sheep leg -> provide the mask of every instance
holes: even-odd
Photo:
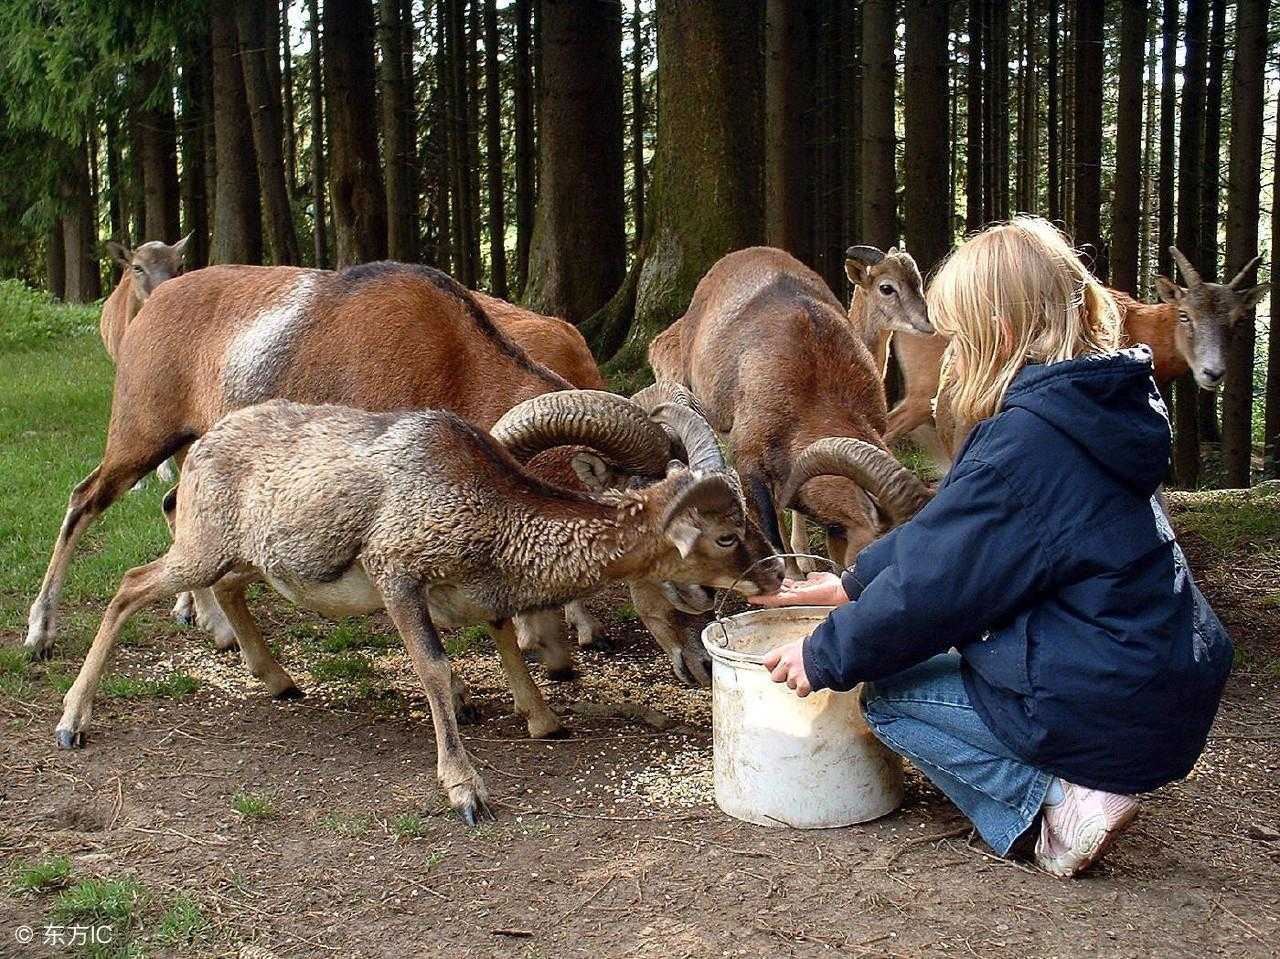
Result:
[[[708,687],[711,683],[709,655],[703,647],[697,630],[692,629],[694,618],[688,614],[675,608],[669,603],[659,587],[647,581],[629,583],[632,602],[643,623],[666,654],[677,680],[684,685],[692,687]]]
[[[557,681],[572,679],[576,674],[571,648],[568,642],[564,616],[559,610],[551,609],[519,614],[511,620],[516,633],[520,651],[536,653],[550,679]]]
[[[483,819],[493,819],[484,782],[467,757],[458,729],[452,701],[452,675],[443,645],[429,615],[428,608],[415,586],[403,584],[383,590],[387,611],[403,639],[428,700],[437,744],[437,775],[451,805],[468,824],[473,826]]]
[[[124,575],[120,586],[108,606],[98,631],[76,679],[64,697],[64,709],[56,730],[57,744],[62,748],[74,748],[84,745],[84,732],[91,718],[93,698],[109,657],[117,642],[122,628],[132,614],[149,603],[174,594],[187,584],[178,581],[172,551],[156,561],[130,570]]]
[[[790,532],[790,548],[792,553],[812,553],[809,539],[807,522],[803,514],[796,510],[790,510],[791,527]],[[805,558],[793,558],[789,557],[785,561],[788,567],[794,566],[798,578],[814,571],[817,567],[812,560]]]
[[[517,635],[510,619],[490,624],[488,628],[498,647],[502,665],[512,692],[517,712],[526,719],[529,734],[531,738],[549,738],[561,734],[562,728],[559,718],[549,709],[531,676],[520,652]]]
[[[225,613],[234,640],[238,641],[242,659],[253,675],[263,681],[275,699],[289,700],[302,698],[304,694],[271,653],[266,644],[248,606],[245,593],[246,588],[256,577],[233,573],[222,578],[211,590],[196,591],[195,595],[204,592],[210,593],[221,612]]]
[[[172,612],[173,619],[187,626],[197,625],[212,633],[217,651],[230,651],[236,649],[236,632],[210,589],[202,589],[180,593]],[[162,500],[162,511],[172,537],[176,533],[176,499],[177,487],[173,487]],[[174,456],[179,470],[185,460],[186,452],[182,451]]]
[[[580,648],[607,649],[608,642],[604,632],[604,624],[590,612],[584,602],[575,599],[564,607],[565,618],[576,632],[577,644]]]

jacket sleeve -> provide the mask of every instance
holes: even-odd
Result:
[[[995,467],[970,458],[917,516],[862,552],[851,574],[862,586],[856,601],[839,606],[803,644],[805,671],[812,687],[848,690],[860,682],[891,675],[956,645],[962,645],[1016,613],[1049,583],[1045,531],[1034,513]]]

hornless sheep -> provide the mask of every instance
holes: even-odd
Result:
[[[275,400],[231,413],[193,445],[168,508],[175,540],[164,557],[126,573],[65,702],[56,740],[65,749],[82,744],[98,682],[125,620],[139,608],[187,589],[213,588],[234,629],[247,663],[277,697],[295,694],[294,682],[269,653],[245,602],[246,585],[264,579],[289,600],[332,617],[386,609],[402,636],[428,697],[437,741],[439,779],[453,806],[470,825],[489,814],[485,786],[462,747],[451,702],[451,673],[436,628],[488,623],[516,702],[534,737],[554,734],[560,726],[528,674],[509,618],[520,612],[560,605],[609,581],[641,577],[739,589],[748,596],[780,586],[781,561],[755,563],[770,556],[769,546],[750,529],[737,474],[673,465],[665,479],[641,490],[586,495],[547,485],[517,462],[552,446],[581,442],[637,474],[669,450],[669,438],[634,403],[611,394],[583,391],[542,395],[515,408],[488,434],[450,412],[434,411],[379,413]]]
[[[854,333],[838,301],[819,276],[782,250],[754,247],[723,256],[698,284],[687,312],[654,340],[649,359],[658,377],[683,384],[698,398],[714,430],[727,436],[731,457],[774,544],[782,544],[773,502],[805,450],[820,439],[833,436],[861,438],[880,457],[892,460],[882,443],[887,414],[880,374],[867,347]],[[825,527],[831,559],[846,566],[883,528],[880,515],[861,489],[844,477],[824,476],[802,490],[793,506]]]
[[[160,241],[147,241],[132,250],[115,241],[108,241],[106,247],[123,270],[119,283],[104,303],[100,321],[100,334],[108,354],[112,360],[116,359],[120,341],[128,326],[151,294],[161,284],[181,274],[185,249],[192,235],[188,235],[170,246]]]

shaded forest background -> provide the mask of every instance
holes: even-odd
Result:
[[[907,246],[927,274],[966,233],[1017,212],[1038,212],[1063,225],[1109,284],[1152,301],[1155,275],[1174,276],[1167,248],[1175,242],[1206,279],[1230,277],[1263,251],[1265,279],[1280,251],[1275,219],[1279,12],[1265,0],[859,0],[239,0],[158,4],[109,0],[0,0],[0,272],[80,303],[99,299],[120,277],[102,244],[191,236],[188,269],[219,262],[334,266],[387,258],[436,264],[470,286],[579,323],[615,386],[641,383],[646,342],[684,311],[697,280],[724,252],[762,242],[790,249],[845,296],[844,249],[854,243]],[[1280,290],[1273,287],[1269,310],[1236,328],[1225,386],[1215,395],[1180,380],[1173,393],[1176,480],[1182,485],[1238,485],[1280,473],[1280,327]]]

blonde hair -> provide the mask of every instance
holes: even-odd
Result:
[[[1051,223],[1039,217],[1021,216],[991,227],[959,246],[947,259],[930,284],[926,295],[929,318],[936,329],[951,339],[945,355],[939,392],[956,422],[970,425],[998,413],[1012,380],[1026,363],[1048,363],[1115,350],[1120,342],[1119,312],[1110,294],[1094,278],[1064,236]]]

